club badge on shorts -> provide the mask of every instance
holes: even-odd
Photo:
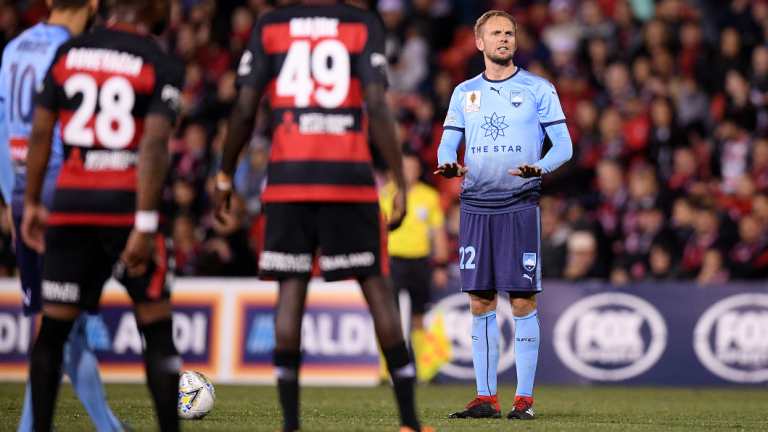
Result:
[[[536,267],[537,261],[537,253],[523,253],[522,257],[522,261],[524,269],[529,272],[533,271]]]
[[[480,112],[480,101],[481,91],[470,91],[465,93],[465,103],[464,112]]]

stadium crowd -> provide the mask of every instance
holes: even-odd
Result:
[[[607,280],[618,285],[634,281],[692,279],[703,285],[768,276],[768,0],[381,0],[348,2],[378,9],[387,31],[386,47],[390,65],[390,102],[398,117],[402,144],[418,155],[424,168],[423,180],[439,190],[450,241],[455,245],[458,232],[458,181],[432,176],[443,122],[454,85],[482,71],[482,58],[475,48],[472,23],[487,8],[511,12],[518,20],[516,64],[549,79],[557,87],[574,143],[574,159],[546,180],[542,202],[544,277],[571,280]],[[278,3],[265,0],[174,0],[170,26],[160,40],[186,63],[186,84],[183,94],[183,119],[172,143],[173,165],[167,196],[179,275],[254,276],[262,230],[260,192],[265,180],[269,151],[268,126],[259,115],[256,131],[236,175],[235,217],[220,222],[213,217],[210,198],[229,111],[236,95],[235,68],[255,20]],[[0,47],[26,27],[46,14],[43,0],[0,0]],[[0,221],[0,275],[13,273],[13,260],[6,219]]]

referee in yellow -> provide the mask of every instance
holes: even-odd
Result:
[[[400,227],[389,233],[388,242],[391,275],[396,295],[402,290],[408,291],[411,301],[411,344],[416,361],[417,371],[419,370],[419,355],[425,345],[424,315],[430,300],[431,287],[443,288],[447,282],[448,241],[444,227],[444,214],[441,207],[439,194],[434,188],[420,181],[421,171],[421,162],[417,156],[406,148],[404,152],[403,167],[407,191],[407,205],[408,211]],[[385,216],[389,216],[396,187],[391,181],[383,189],[380,195],[380,205]]]

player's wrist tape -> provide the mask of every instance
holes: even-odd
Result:
[[[219,172],[216,177],[216,188],[221,191],[230,191],[232,188],[232,182],[231,177],[226,174],[222,172]]]
[[[153,233],[158,230],[159,222],[159,215],[157,211],[137,211],[135,214],[134,228],[139,232],[146,233]]]

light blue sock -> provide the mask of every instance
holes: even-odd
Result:
[[[121,424],[112,411],[107,403],[102,382],[99,375],[98,362],[94,352],[89,345],[86,336],[86,325],[93,327],[93,323],[85,324],[95,318],[86,314],[82,314],[72,331],[65,349],[63,370],[69,376],[74,390],[90,417],[97,431],[119,431],[123,429]]]
[[[527,315],[522,317],[514,317],[515,329],[515,335],[514,344],[517,378],[517,383],[516,396],[522,396],[533,397],[533,391],[534,381],[537,365],[538,355],[540,340],[540,326],[536,310]]]
[[[33,422],[32,408],[31,397],[31,390],[29,380],[27,382],[23,404],[21,418],[18,427],[18,432],[33,432],[32,426]]]
[[[476,377],[477,394],[480,396],[492,396],[497,394],[497,370],[499,358],[499,342],[500,332],[497,323],[495,310],[482,315],[473,316],[472,339],[473,364]]]

